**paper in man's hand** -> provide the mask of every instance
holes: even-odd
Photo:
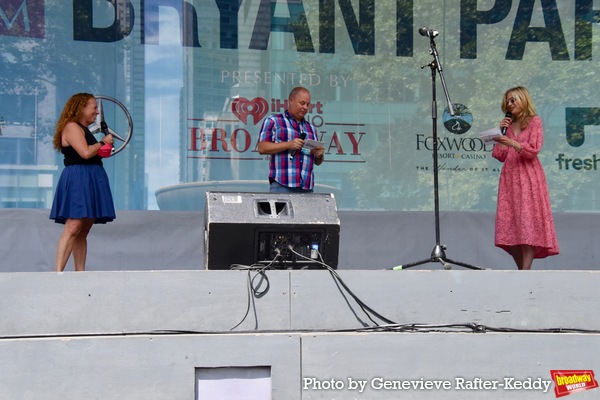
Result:
[[[313,140],[311,139],[305,139],[304,146],[302,147],[311,150],[317,147],[324,147],[325,143],[325,142]]]

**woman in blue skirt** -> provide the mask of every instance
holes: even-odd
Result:
[[[95,120],[99,113],[95,97],[88,93],[79,93],[72,96],[67,102],[57,123],[53,141],[54,148],[63,153],[65,167],[59,178],[49,218],[65,225],[57,247],[55,271],[59,272],[63,271],[72,252],[75,271],[84,271],[87,252],[87,236],[94,223],[106,223],[116,218],[108,177],[102,165],[102,159],[98,154],[100,148],[106,144],[112,145],[114,141],[113,136],[109,133],[99,143],[88,128]]]

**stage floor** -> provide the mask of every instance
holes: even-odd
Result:
[[[88,271],[129,270],[197,270],[205,268],[204,231],[204,214],[196,212],[149,211],[119,211],[116,220],[105,225],[94,226],[88,238],[88,260],[87,267]],[[434,212],[389,212],[339,211],[340,229],[338,270],[385,270],[401,265],[429,259],[436,245]],[[0,209],[0,246],[3,255],[0,259],[0,272],[53,271],[56,245],[63,227],[48,219],[49,210],[31,209]],[[512,258],[505,252],[494,246],[494,214],[475,212],[440,213],[440,245],[446,245],[445,254],[447,258],[478,267],[495,270],[515,270]],[[600,266],[600,252],[599,239],[600,213],[558,213],[554,215],[561,254],[534,262],[534,270],[597,270]],[[439,262],[423,264],[413,269],[435,270],[444,268]],[[464,269],[460,265],[452,269]],[[251,247],[256,243],[247,243]]]

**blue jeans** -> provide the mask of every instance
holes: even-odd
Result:
[[[289,187],[282,185],[275,181],[274,181],[270,183],[270,192],[273,193],[311,193],[313,192],[312,188],[311,190],[305,190],[299,187]]]

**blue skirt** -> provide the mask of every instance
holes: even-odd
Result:
[[[102,165],[95,164],[83,165],[78,164],[65,167],[61,174],[57,185],[53,203],[50,214],[50,219],[54,219],[58,223],[65,223],[67,219],[95,218],[95,223],[104,223],[112,221],[116,218],[113,200],[108,177]]]

